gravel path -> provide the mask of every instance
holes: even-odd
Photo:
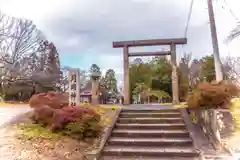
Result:
[[[5,124],[11,121],[12,119],[13,121],[15,117],[21,114],[25,113],[32,110],[31,109],[29,106],[21,106],[19,107],[0,107],[0,127],[1,127]]]

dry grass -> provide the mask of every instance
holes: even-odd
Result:
[[[49,134],[40,135],[36,130],[32,128],[30,132],[25,130],[21,130],[17,127],[13,127],[8,129],[2,134],[0,139],[1,143],[0,149],[1,149],[0,159],[7,160],[17,160],[15,159],[24,160],[60,160],[58,159],[65,160],[83,160],[84,158],[83,152],[83,148],[90,144],[81,141],[81,143],[67,137],[56,137]]]
[[[235,98],[231,100],[231,104],[230,108],[236,124],[236,130],[237,128],[236,132],[238,133],[239,136],[240,134],[240,98]]]
[[[187,108],[187,102],[182,102],[178,105],[173,105],[174,108]]]
[[[186,108],[187,106],[187,102],[182,102],[178,105],[174,105],[171,103],[156,103],[163,106],[171,106],[175,108]]]
[[[159,103],[159,105],[168,106],[173,106],[175,108],[186,108],[187,106],[187,102],[180,102],[180,104],[178,105],[174,105],[171,103]]]
[[[234,119],[236,125],[236,129],[234,133],[230,136],[223,139],[223,141],[228,145],[226,146],[232,149],[232,150],[237,152],[238,151],[240,150],[240,100],[239,98],[235,98],[231,100],[230,109],[231,112]]]

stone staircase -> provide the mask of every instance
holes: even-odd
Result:
[[[186,129],[185,124],[178,109],[150,110],[121,110],[121,112],[111,134],[102,151],[99,160],[158,160],[162,159],[167,160],[174,159],[181,160],[195,160],[199,159],[199,153],[194,149],[192,141],[187,130]]]

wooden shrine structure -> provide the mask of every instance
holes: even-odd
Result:
[[[130,103],[130,89],[129,91],[130,86],[129,79],[129,57],[144,56],[162,56],[169,55],[171,56],[172,74],[172,95],[173,99],[172,102],[174,104],[179,104],[179,97],[178,76],[177,72],[176,53],[176,45],[180,45],[187,44],[187,39],[185,38],[176,38],[174,39],[159,39],[143,40],[123,41],[113,42],[113,48],[123,48],[123,56],[124,76],[124,103],[122,104],[129,105]],[[129,47],[151,46],[156,46],[158,45],[166,45],[170,46],[170,51],[149,52],[137,52],[129,53]]]

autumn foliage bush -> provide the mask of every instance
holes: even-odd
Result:
[[[48,92],[46,93],[42,93],[36,94],[31,97],[29,101],[29,105],[33,108],[42,107],[40,106],[46,105],[50,107],[51,108],[56,109],[60,109],[64,107],[64,106],[68,106],[68,95],[67,97],[64,93],[56,92]]]
[[[190,93],[189,94],[187,100],[189,109],[190,108],[228,108],[230,101],[233,97],[238,96],[240,90],[239,89],[237,86],[230,82],[224,81],[220,82],[210,82],[212,83],[205,82],[198,85],[196,89],[195,89]]]
[[[46,93],[42,93],[34,95],[30,100],[29,105],[34,109],[34,113],[32,118],[34,122],[50,128],[54,132],[60,132],[66,135],[80,138],[93,137],[98,135],[101,127],[99,123],[101,118],[99,114],[95,111],[89,107],[81,106],[68,106],[68,100],[66,96],[62,93],[54,92],[50,92]]]

